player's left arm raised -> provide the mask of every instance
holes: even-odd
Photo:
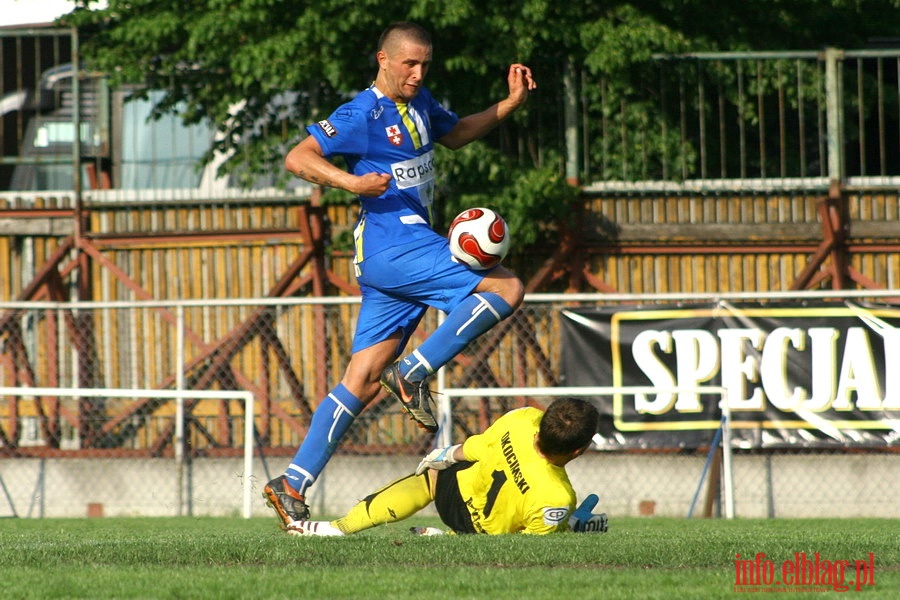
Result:
[[[461,118],[450,132],[440,138],[438,142],[447,147],[454,150],[482,137],[508,117],[526,102],[529,92],[537,88],[537,84],[532,75],[531,69],[523,64],[515,63],[509,67],[507,78],[509,93],[507,97],[483,111]]]

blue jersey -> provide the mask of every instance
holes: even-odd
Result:
[[[388,173],[393,177],[388,190],[379,197],[360,197],[361,208],[360,219],[355,232],[357,263],[396,244],[434,235],[429,210],[433,199],[435,174],[434,141],[446,135],[458,122],[458,116],[437,103],[426,88],[422,88],[410,103],[398,105],[373,86],[358,94],[354,99],[341,106],[327,119],[307,127],[307,131],[316,138],[326,157],[342,156],[347,162],[349,171],[356,175],[371,173]]]

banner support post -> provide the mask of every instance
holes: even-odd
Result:
[[[731,420],[731,415],[727,395],[727,390],[723,387],[721,390],[721,399],[720,404],[722,412],[722,441],[721,439],[722,453],[724,511],[726,519],[733,519],[735,515],[734,498],[734,487],[732,465]]]

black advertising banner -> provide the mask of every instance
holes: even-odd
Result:
[[[721,392],[703,389],[713,386],[724,388],[731,415],[733,444],[746,448],[801,446],[807,447],[892,446],[900,441],[900,306],[854,302],[788,303],[720,303],[642,307],[591,307],[562,309],[562,383],[566,386],[638,386],[655,388],[638,393],[603,395],[592,398],[603,414],[602,436],[605,448],[692,448],[709,444],[722,419]]]

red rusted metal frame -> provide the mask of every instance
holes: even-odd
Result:
[[[286,378],[297,403],[307,420],[312,417],[312,408],[304,398],[304,388],[291,368],[288,353],[278,338],[272,326],[271,308],[258,310],[218,347],[219,351],[195,387],[200,390],[209,387],[214,380],[221,379],[223,370],[237,352],[254,337],[267,333],[266,339],[273,340],[272,346],[275,350],[280,370]],[[324,259],[324,232],[321,209],[304,204],[299,207],[301,213],[300,228],[309,247],[297,266],[297,272],[308,263],[312,263],[312,272],[298,282],[295,276],[283,277],[270,293],[271,297],[283,296],[308,281],[312,284],[314,296],[325,295],[326,270]],[[319,355],[324,355],[325,325],[323,307],[314,307],[315,312],[316,342]],[[219,418],[227,420],[227,404],[222,404]],[[185,407],[188,414],[194,405],[189,402]],[[317,380],[327,380],[327,376],[323,374]],[[326,368],[319,362],[320,368]],[[220,431],[228,430],[224,426]],[[227,440],[219,440],[224,444]]]
[[[192,428],[196,429],[213,447],[228,447],[230,440],[231,425],[227,418],[227,410],[222,410],[228,401],[222,400],[220,406],[220,410],[217,415],[221,432],[224,425],[224,437],[217,439],[193,417],[193,411],[199,402],[188,397],[184,402],[185,436],[189,436]],[[175,422],[171,421],[162,431],[155,442],[149,449],[152,456],[160,456],[166,446],[174,443]],[[234,389],[235,373],[229,363],[220,364],[218,370],[212,374],[216,382],[218,382],[222,389]],[[188,391],[185,396],[190,396]],[[196,389],[207,389],[205,388],[192,388]]]
[[[57,330],[57,315],[55,310],[45,310],[47,342],[45,348],[46,354],[44,358],[48,365],[47,386],[57,387],[60,382],[58,366],[59,360]],[[60,401],[58,397],[38,398],[39,405],[47,404],[47,411],[48,415],[43,421],[44,434],[48,444],[54,447],[58,447],[61,435],[60,418],[59,410],[60,406]],[[63,279],[58,269],[53,269],[48,274],[45,289],[49,299],[55,301],[64,301],[68,299]],[[64,320],[71,336],[78,336],[77,329],[74,325],[70,313],[65,313]],[[72,425],[80,426],[80,421]]]
[[[324,358],[327,352],[326,345],[326,310],[324,306],[318,305],[313,307],[313,324],[315,333],[314,340],[316,357]],[[313,256],[312,285],[314,296],[321,296],[325,294],[326,279],[322,276],[326,271],[324,259],[324,245]],[[317,372],[314,392],[318,398],[323,398],[328,392],[330,385],[328,374],[328,366],[326,360],[316,360]],[[316,244],[324,244],[323,236],[324,232],[321,227],[321,221],[317,221],[311,229]]]
[[[76,357],[78,361],[79,387],[91,387],[93,383],[89,369],[83,364],[88,356],[97,361],[97,356],[93,334],[93,315],[86,311],[77,315],[70,311],[64,311],[62,315],[73,344],[77,350]],[[38,290],[37,297],[47,297],[50,301],[64,302],[69,300],[68,290],[63,278],[74,271],[81,276],[86,267],[83,253],[79,255],[75,259],[47,272],[44,286]],[[60,383],[57,365],[59,361],[56,328],[56,311],[49,309],[46,313],[47,324],[45,328],[48,338],[45,348],[47,353],[44,358],[48,365],[47,381],[43,384],[48,387],[57,387]],[[47,444],[54,445],[59,444],[61,432],[61,418],[59,397],[53,396],[37,400],[42,405],[47,404],[46,418],[41,420]],[[78,399],[79,409],[77,415],[67,417],[78,430],[83,440],[92,441],[91,420],[84,418],[85,408],[92,406],[87,399]],[[89,291],[80,290],[79,294],[90,301]]]
[[[809,243],[773,244],[744,244],[732,246],[720,243],[676,244],[632,243],[626,245],[615,243],[604,244],[603,246],[592,246],[586,250],[591,254],[627,256],[636,256],[661,253],[669,255],[702,255],[727,253],[732,255],[753,254],[815,254],[814,258],[819,256],[821,245],[811,242]],[[866,251],[888,253],[900,253],[900,244],[878,244],[846,243],[843,248],[850,254]],[[818,271],[823,261],[828,258],[827,253],[824,258],[812,265],[808,265],[807,269],[814,273]],[[870,289],[880,289],[880,285],[865,286]],[[846,266],[848,273],[854,273],[853,267]],[[831,277],[830,272],[825,274],[819,279]],[[608,293],[619,293],[615,289]],[[815,280],[814,274],[810,282]]]
[[[34,387],[36,378],[33,367],[28,358],[20,323],[16,321],[7,327],[7,336],[6,344],[14,369],[14,383],[24,381],[26,387]],[[45,404],[42,398],[35,398],[35,406],[39,418],[42,432],[45,436],[49,436],[48,417],[45,412]],[[17,420],[11,423],[10,432],[11,436],[15,441],[13,445],[17,445],[18,435]],[[11,399],[16,407],[14,419],[18,419],[19,411],[19,406],[25,399],[21,397]]]
[[[844,218],[843,197],[839,186],[833,184],[829,190],[829,194],[817,201],[817,210],[822,226],[823,240],[818,246],[806,266],[796,278],[790,289],[795,290],[801,290],[807,288],[812,284],[818,284],[823,278],[814,276],[821,271],[827,259],[831,258],[831,268],[825,272],[831,279],[833,289],[843,289],[845,281],[846,257],[846,237],[847,225]]]
[[[222,345],[229,344],[231,340],[238,339],[241,333],[248,329],[253,323],[245,323],[234,330],[230,332],[217,342],[206,344],[201,337],[189,329],[186,329],[186,337],[203,351],[184,367],[188,371],[207,360],[222,349]],[[148,404],[154,404],[155,400],[148,398],[136,402],[126,411],[107,421],[102,429],[103,434],[109,434],[122,422],[132,416],[146,411]],[[257,398],[263,398],[263,406],[269,406],[268,399],[269,382],[266,376],[261,385],[253,382],[241,374],[233,374],[235,378],[241,382],[241,388],[251,390]],[[289,273],[284,278],[295,276],[305,262],[306,253],[288,269]],[[136,282],[133,282],[122,272],[118,279],[125,280],[126,285],[140,293],[146,293]],[[232,345],[233,351],[229,356],[228,360],[245,344],[249,342],[252,337],[248,337],[240,343]],[[176,377],[173,375],[163,381],[159,388],[171,387],[174,383]],[[274,411],[278,416],[288,420],[293,419],[283,412],[280,407],[276,407]],[[98,258],[117,271],[117,267],[102,257]],[[164,317],[174,324],[174,316],[166,317],[167,311],[160,311],[165,313]],[[292,389],[303,389],[298,385],[289,383]],[[268,419],[269,411],[264,413]],[[302,406],[306,405],[302,402],[298,402]],[[147,241],[146,236],[141,242]],[[188,408],[193,405],[189,403]],[[288,369],[291,374],[294,372]]]
[[[51,255],[33,278],[16,298],[16,301],[27,301],[37,299],[42,287],[46,285],[46,278],[55,270],[57,270],[59,265],[70,251],[76,246],[72,237],[65,237],[55,251]],[[16,309],[9,309],[0,319],[0,332],[6,329],[9,322],[14,320],[20,315],[20,310]],[[3,215],[6,216],[5,210]]]
[[[5,454],[14,454],[15,450],[13,440],[18,440],[18,397],[9,397],[7,400],[7,415],[9,423],[9,433],[7,434],[1,422],[0,425],[0,453]],[[15,381],[15,373],[16,369],[14,361],[7,351],[0,356],[0,364],[3,370],[6,374],[3,381]]]
[[[80,311],[76,314],[67,311],[66,318],[70,324],[72,340],[76,349],[77,385],[81,388],[91,388],[94,384],[92,363],[99,362],[92,311]],[[81,443],[90,447],[95,446],[100,425],[100,409],[101,399],[78,397],[77,400],[80,438]],[[79,301],[89,301],[93,299],[91,280],[92,270],[92,260],[83,252],[78,252],[76,259],[79,268],[73,272]],[[83,209],[82,193],[75,192],[74,237],[76,248],[81,248],[85,233],[89,230],[89,213]]]
[[[744,253],[812,253],[809,263],[795,280],[793,290],[816,285],[830,278],[835,289],[841,289],[849,280],[868,288],[878,288],[877,284],[852,268],[846,258],[850,252],[878,248],[888,253],[900,250],[897,244],[873,245],[849,243],[842,195],[839,188],[833,188],[817,207],[823,228],[822,243],[747,245],[730,247],[726,244],[611,244],[600,247],[585,247],[568,232],[564,232],[558,249],[526,285],[526,292],[536,292],[548,283],[569,274],[569,291],[578,291],[585,284],[601,292],[616,292],[615,288],[593,275],[586,266],[586,256],[598,252],[621,255],[654,253],[681,254]],[[95,234],[88,239],[84,234],[85,214],[79,211],[75,242],[68,237],[19,296],[31,300],[50,293],[49,280],[61,281],[60,274],[78,270],[81,284],[91,280],[86,274],[93,261],[108,269],[140,297],[151,299],[150,295],[101,254],[100,248],[112,244],[175,242],[208,239],[210,235],[237,239],[284,238],[298,236],[310,245],[269,293],[270,298],[290,295],[310,284],[314,295],[324,295],[327,283],[347,293],[357,293],[358,289],[325,267],[322,213],[320,208],[303,204],[297,207],[301,213],[300,230],[272,230],[261,232],[205,232],[201,234],[142,234],[126,236]],[[268,316],[259,310],[240,326],[216,342],[207,345],[191,331],[187,336],[204,350],[201,355],[191,360],[191,369],[212,358],[212,363],[205,367],[214,377],[203,376],[209,385],[221,377],[221,370],[252,337],[244,335],[254,327],[260,332]],[[279,367],[285,375],[293,373],[286,350],[274,335],[274,329],[265,329],[272,335],[263,346],[267,355],[274,348]],[[35,378],[22,347],[16,350],[13,342],[7,368],[18,372],[23,368],[26,380]],[[504,322],[495,332],[494,340],[473,358],[462,355],[456,358],[459,362],[476,361],[494,349],[511,330],[509,322]],[[264,390],[230,369],[230,375],[248,389],[255,388],[258,395],[267,399],[268,369],[262,383]],[[278,406],[267,402],[270,411],[290,420],[292,429],[303,430],[304,424],[289,417]],[[321,360],[316,394],[323,395],[327,376],[327,365]],[[9,331],[9,324],[15,321],[17,311],[9,311],[0,318],[0,333]],[[63,271],[58,266],[74,246],[79,252],[79,257]],[[324,341],[324,312],[316,315],[317,340]],[[295,377],[288,382],[294,394],[303,394],[303,384]],[[72,211],[42,209],[45,216],[71,216]],[[75,340],[80,353],[90,353],[89,342]],[[300,278],[299,270],[311,263],[311,273]],[[525,353],[523,348],[517,350],[518,361],[524,360]],[[35,210],[28,210],[19,215],[33,217]],[[306,413],[311,415],[311,406],[302,401]],[[16,216],[17,211],[4,211],[4,216]],[[141,410],[134,407],[125,418]],[[122,420],[117,418],[107,422],[108,426]],[[821,268],[830,259],[830,269]],[[519,338],[531,347],[533,341]],[[89,331],[76,325],[75,331]],[[324,354],[324,346],[318,346],[317,350]],[[0,435],[6,435],[0,427]]]
[[[199,366],[205,378],[191,389],[205,389],[211,386],[217,379],[216,369],[228,364],[231,358],[242,346],[250,341],[253,336],[245,337],[241,343],[229,343],[241,336],[248,328],[248,322],[244,322],[235,329],[225,335],[219,341],[212,344],[199,344],[203,352],[189,361],[185,366],[185,371],[189,372]],[[134,415],[146,412],[148,404],[152,404],[157,401],[151,397],[137,401],[126,411],[115,416],[107,421],[103,428],[104,433],[109,433],[124,421]],[[261,393],[256,384],[238,372],[234,374],[234,378],[241,384],[242,388],[250,391],[257,395]],[[175,376],[171,375],[160,384],[160,388],[167,388],[174,384]],[[278,409],[279,416],[283,418],[292,419]],[[221,352],[224,348],[230,349],[230,352]],[[223,360],[223,354],[228,354],[227,358]],[[274,410],[277,405],[272,405]]]
[[[274,346],[281,371],[287,378],[289,387],[295,395],[295,399],[308,421],[313,410],[303,396],[303,387],[291,368],[288,354],[271,327],[265,327],[264,323],[271,320],[271,309],[261,308],[249,318],[217,342],[208,346],[201,355],[192,360],[188,369],[205,362],[202,375],[193,389],[205,389],[221,378],[222,369],[227,367],[234,355],[256,336],[266,332],[270,334],[266,339],[275,340]],[[301,237],[307,241],[307,248],[291,266],[269,293],[268,297],[283,297],[294,292],[311,281],[314,294],[324,295],[326,282],[341,281],[346,289],[355,289],[325,268],[322,217],[322,208],[302,204],[297,208],[300,212],[300,225]],[[146,410],[146,404],[153,399],[137,402],[127,411],[108,421],[103,428],[104,433],[109,433],[119,424],[132,415]],[[268,406],[293,428],[301,431],[305,430],[305,425],[296,421],[271,402]],[[251,389],[253,384],[240,374],[232,373],[244,389]],[[312,274],[298,278],[300,270],[312,261]],[[185,413],[190,414],[194,404],[188,401]],[[324,331],[324,318],[318,324]],[[318,338],[325,339],[323,332]]]
[[[19,300],[34,299],[46,295],[55,300],[65,300],[60,265],[67,254],[75,249],[79,254],[65,270],[66,275],[77,272],[80,299],[90,299],[90,271],[94,263],[108,270],[140,299],[151,300],[153,296],[102,254],[101,247],[121,244],[180,242],[209,239],[213,235],[218,239],[282,239],[296,237],[302,239],[307,247],[269,293],[269,297],[284,297],[310,284],[315,296],[325,295],[328,284],[348,293],[358,293],[358,288],[326,268],[324,253],[324,208],[301,202],[297,208],[299,215],[299,230],[204,232],[200,234],[139,234],[126,236],[88,233],[88,214],[79,206],[74,211],[49,209],[4,211],[4,217],[75,217],[75,235],[66,238],[20,295]],[[202,382],[209,384],[222,377],[222,368],[226,366],[233,381],[261,396],[267,396],[268,382],[263,380],[266,391],[258,389],[258,385],[230,368],[230,359],[257,335],[266,334],[266,352],[273,350],[280,372],[287,378],[289,388],[308,421],[313,409],[303,395],[304,386],[296,377],[287,351],[275,334],[270,313],[262,309],[217,342],[208,345],[193,331],[186,331],[186,337],[203,350],[186,368],[203,368]],[[145,411],[154,399],[135,402],[126,413],[117,415],[95,430],[85,429],[92,406],[83,403],[78,417],[83,441],[88,448],[113,432],[116,426],[131,416]],[[96,360],[91,314],[79,315],[77,323],[71,313],[65,316],[80,361]],[[28,361],[20,337],[13,336],[7,363],[15,373],[24,373],[29,385],[34,385],[34,372]],[[53,414],[42,420],[48,441],[57,439],[59,428],[58,399],[48,399]],[[284,412],[282,408],[267,401],[267,414],[273,414],[287,421],[292,428],[304,431],[305,425]],[[319,352],[324,352],[324,309],[320,308],[315,320]],[[19,311],[9,311],[0,318],[0,332],[10,332]],[[80,368],[81,377],[79,385],[91,386],[90,369]],[[158,309],[165,320],[175,325],[175,317],[169,310]],[[300,277],[300,271],[308,265],[312,268],[309,274]],[[48,384],[58,385],[58,373],[52,379]],[[164,382],[164,386],[173,385],[173,377]],[[320,380],[327,381],[327,373],[321,373]],[[320,361],[321,369],[328,369],[324,361]]]
[[[562,275],[571,270],[572,258],[578,248],[579,244],[570,230],[566,228],[561,233],[559,245],[550,258],[546,260],[525,285],[525,293],[534,293],[544,288],[549,282],[557,279]]]
[[[195,332],[189,328],[185,330],[186,339],[201,348],[202,352],[187,364],[185,368],[190,369],[207,360],[245,334],[246,330],[254,326],[264,310],[255,311],[248,321],[242,323],[215,342],[208,344]],[[145,300],[153,299],[151,295],[108,259],[91,244],[83,242],[83,250],[108,270],[127,287],[136,293],[140,299]],[[312,251],[306,250],[290,265],[280,280],[270,292],[269,297],[277,297],[280,290],[284,289],[306,264]],[[166,309],[160,308],[155,310],[161,314],[163,318],[171,324],[176,324],[176,316]]]
[[[74,238],[66,237],[60,244],[33,278],[16,298],[17,301],[35,300],[45,296],[56,297],[65,297],[59,274],[60,265],[74,246]],[[7,333],[7,347],[12,368],[13,381],[18,383],[24,374],[25,385],[35,387],[35,374],[24,347],[23,337],[18,320],[22,311],[17,309],[9,309],[0,319],[0,335]],[[58,421],[58,399],[38,398],[36,402],[38,412],[41,417],[41,428],[49,443],[58,442],[58,438],[55,434],[59,427],[51,424]],[[40,210],[4,211],[4,216],[23,217],[34,217],[36,212],[45,216],[71,216],[73,211]],[[18,435],[17,427],[18,405],[22,400],[19,396],[9,400],[15,409],[10,411],[9,440],[12,446],[17,445]],[[45,406],[49,407],[49,416],[45,410]],[[52,355],[48,360],[56,358]],[[54,369],[57,363],[53,361]]]
[[[222,400],[217,417],[219,424],[219,436],[217,437],[204,428],[202,434],[210,443],[217,447],[223,448],[231,445],[233,434],[229,407],[232,401]],[[285,373],[289,387],[297,394],[302,395],[302,385],[291,369],[288,356],[273,330],[271,338],[275,340],[277,345],[280,349],[275,350],[281,368]],[[240,377],[229,363],[219,363],[219,370],[213,374],[214,379],[211,383],[218,383],[222,389],[232,389],[236,387],[235,382]],[[150,449],[151,456],[159,456],[163,454],[164,450],[174,439],[174,423],[170,423],[161,433],[156,442]],[[197,401],[191,400],[189,390],[185,394],[187,399],[184,405],[184,413],[188,425],[200,428],[199,422],[193,416],[193,410],[197,405]],[[277,405],[273,405],[273,411],[285,422],[291,425],[305,435],[306,428],[294,418],[286,413]],[[305,406],[307,420],[311,418],[312,410]],[[267,317],[270,325],[266,326],[271,328],[271,317]],[[116,423],[122,422],[121,417]]]
[[[304,386],[293,370],[288,352],[281,341],[276,335],[272,323],[267,328],[271,335],[266,337],[267,344],[271,347],[275,355],[278,368],[282,375],[285,379],[293,397],[296,398],[305,398],[305,393]],[[304,418],[309,419],[312,417],[312,410],[307,402],[299,402],[298,406],[303,414]]]
[[[222,383],[223,372],[231,370],[229,364],[232,358],[255,336],[273,341],[272,346],[275,350],[280,370],[286,378],[299,407],[308,421],[312,415],[312,410],[307,401],[301,400],[304,396],[303,387],[290,366],[289,356],[272,327],[271,309],[264,308],[259,310],[219,347],[220,351],[194,389],[204,389],[211,386],[212,381],[218,380]],[[325,294],[325,267],[323,251],[324,247],[323,230],[320,211],[317,215],[306,205],[302,205],[300,224],[305,239],[310,241],[306,260],[298,266],[298,271],[309,262],[313,263],[312,273],[307,278],[312,284],[314,294],[319,297]],[[325,324],[323,307],[315,307],[316,344],[319,355],[324,355]],[[229,402],[221,401],[219,413],[219,430],[223,436],[230,436]],[[275,285],[280,296],[297,286],[291,285],[286,287]],[[185,406],[186,415],[190,415],[196,403],[188,402]],[[231,440],[219,438],[218,443],[226,447]],[[284,277],[282,281],[290,283],[291,278]],[[320,379],[328,379],[323,375]]]
[[[749,244],[744,242],[732,246],[723,243],[705,242],[672,244],[650,243],[628,243],[627,245],[616,242],[612,242],[599,246],[592,246],[586,249],[589,254],[594,255],[638,256],[649,254],[684,255],[705,255],[726,253],[730,255],[757,254],[774,254],[783,253],[800,254],[813,252],[818,247],[814,242],[777,245],[769,244]]]

